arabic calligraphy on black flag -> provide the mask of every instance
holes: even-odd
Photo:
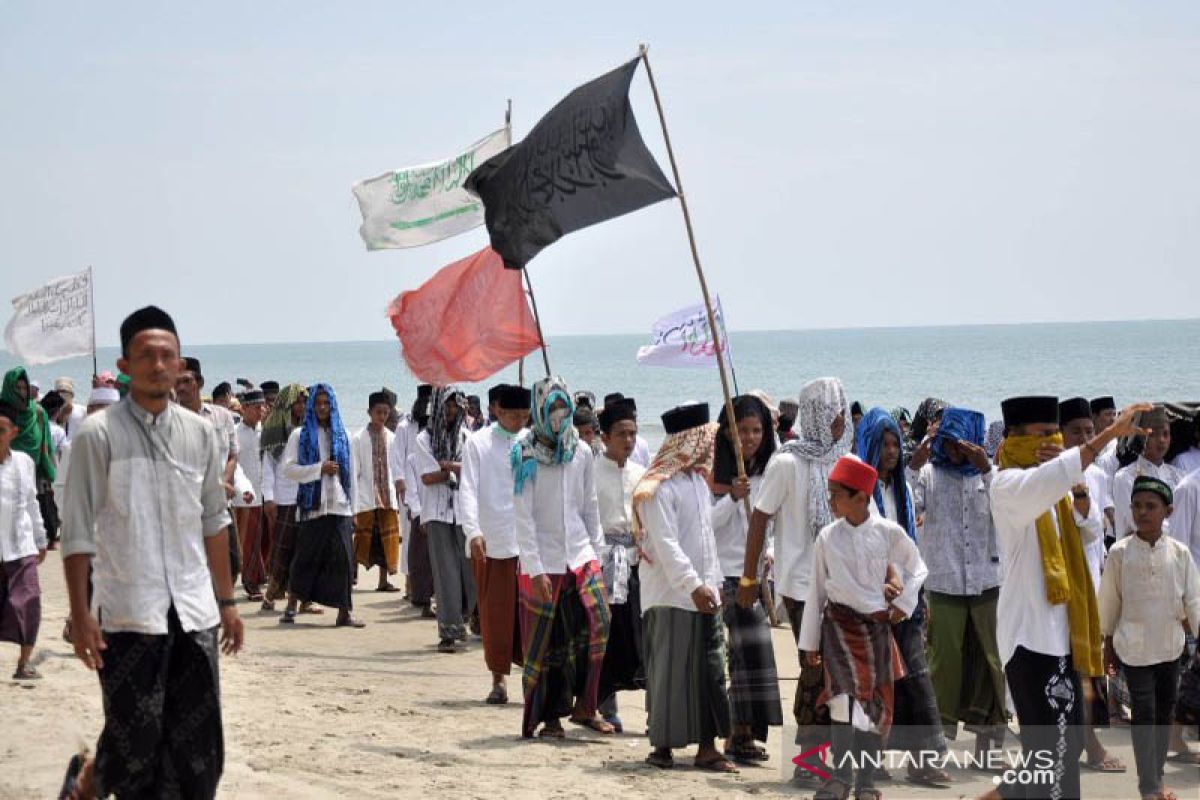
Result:
[[[548,245],[569,233],[675,196],[675,191],[641,138],[628,97],[629,86],[640,59],[633,59],[624,65],[578,88],[553,107],[521,142],[483,163],[467,179],[464,186],[482,199],[492,247],[501,255],[507,268],[520,269]]]

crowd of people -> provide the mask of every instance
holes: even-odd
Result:
[[[1099,743],[1094,728],[1129,718],[1141,797],[1170,800],[1162,779],[1167,756],[1200,764],[1184,739],[1182,722],[1197,720],[1196,700],[1178,691],[1200,631],[1200,419],[1164,405],[1034,396],[1005,399],[1001,421],[930,397],[915,413],[851,403],[838,378],[815,379],[778,404],[759,390],[738,396],[714,415],[706,403],[683,404],[661,415],[666,438],[654,454],[639,432],[635,398],[571,390],[559,377],[489,389],[486,406],[453,386],[421,386],[410,407],[385,387],[365,399],[370,422],[353,436],[344,427],[334,386],[241,381],[207,388],[201,362],[183,353],[171,316],[147,306],[122,322],[120,376],[98,376],[83,409],[65,378],[43,395],[22,367],[7,372],[0,403],[0,640],[20,646],[14,680],[40,678],[31,659],[41,617],[38,569],[49,549],[61,548],[70,602],[67,636],[81,661],[99,673],[106,720],[93,756],[71,758],[63,796],[214,796],[224,765],[217,653],[236,654],[244,641],[235,587],[284,625],[330,608],[336,626],[362,628],[352,602],[358,567],[378,570],[375,591],[397,593],[435,623],[437,651],[458,654],[473,633],[481,638],[491,704],[509,703],[508,676],[520,670],[523,737],[564,738],[563,720],[603,736],[622,734],[619,692],[645,689],[651,766],[673,768],[675,751],[696,744],[695,767],[724,774],[768,759],[768,730],[785,722],[771,628],[780,615],[794,634],[800,671],[792,712],[800,745],[831,743],[828,774],[818,746],[796,766],[795,783],[810,781],[817,798],[880,798],[881,751],[906,752],[906,778],[922,786],[948,787],[947,741],[968,730],[981,765],[994,764],[1014,718],[1024,751],[1046,754],[1054,786],[1001,786],[1003,796],[1080,797],[1080,769],[1126,771]]]

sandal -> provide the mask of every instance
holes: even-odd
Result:
[[[587,728],[604,735],[613,735],[615,732],[615,727],[602,719],[594,717],[583,719],[578,719],[571,716],[570,723]]]
[[[882,800],[883,796],[879,789],[873,788],[864,788],[856,790],[854,794],[855,800]]]
[[[1167,757],[1167,761],[1173,763],[1181,763],[1191,765],[1200,765],[1200,751],[1190,751],[1175,753]]]
[[[366,623],[356,618],[349,615],[338,618],[335,623],[335,627],[349,627],[359,629],[366,627]]]
[[[617,714],[607,714],[603,715],[604,722],[605,721],[613,727],[615,733],[619,734],[623,733],[623,722]]]
[[[931,788],[947,788],[952,784],[953,780],[947,771],[931,766],[920,769],[909,767],[906,779],[908,783]]]
[[[1123,773],[1127,772],[1127,767],[1119,758],[1112,756],[1107,756],[1099,761],[1086,760],[1081,763],[1081,767],[1088,770],[1103,773]]]
[[[324,613],[324,609],[314,606],[310,603],[302,603],[299,609],[299,613],[304,614],[320,615]]]
[[[248,593],[247,598],[248,602],[258,602],[263,601],[264,597],[261,592],[256,592],[252,593]]]
[[[275,602],[271,600],[264,599],[260,608],[261,611],[273,612],[275,609]]]
[[[813,800],[848,800],[851,792],[851,786],[846,782],[835,777],[830,779],[823,784],[813,796]]]
[[[537,734],[539,738],[565,739],[565,731],[559,722],[553,727],[547,722]]]
[[[486,698],[485,703],[491,705],[498,705],[507,704],[508,698],[506,688],[502,685],[496,684]]]
[[[295,624],[297,612],[292,609],[285,610],[279,619],[279,624]]]
[[[769,755],[765,748],[757,745],[751,737],[745,736],[734,736],[731,745],[725,749],[725,755],[740,763],[754,763],[768,761]]]
[[[375,590],[377,592],[392,593],[402,591],[397,587],[389,583],[382,586],[377,586]]]
[[[12,676],[12,680],[40,680],[42,676],[35,667],[27,662],[18,664],[16,670]]]
[[[714,756],[703,761],[698,758],[693,762],[695,767],[701,770],[727,774],[735,774],[740,772],[739,768],[730,760],[723,755],[719,753]]]
[[[671,769],[675,766],[674,762],[673,755],[669,750],[662,752],[655,750],[645,758],[645,762],[650,765],[662,769]]]

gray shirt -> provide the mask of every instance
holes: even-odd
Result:
[[[93,556],[94,610],[104,631],[166,634],[168,610],[174,606],[184,631],[204,630],[218,625],[219,615],[204,544],[205,538],[218,535],[230,522],[222,479],[224,467],[214,429],[199,416],[173,403],[156,417],[127,397],[108,409],[89,417],[74,436],[66,502],[62,510],[62,557],[84,554]]]
[[[927,463],[918,471],[906,470],[911,489],[915,516],[925,518],[917,537],[921,554],[928,567],[929,573],[924,585],[928,591],[957,596],[973,596],[1000,585],[999,554],[991,513],[989,488],[994,470],[982,475],[968,476]]]

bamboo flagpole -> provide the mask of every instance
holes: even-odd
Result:
[[[725,412],[732,428],[736,431],[735,415],[725,363],[721,333],[716,321],[715,311],[699,256],[692,222],[667,126],[659,93],[648,58],[648,46],[642,43],[639,47],[639,54],[645,66],[660,122],[674,178],[675,186],[683,215],[691,252],[708,318],[724,397]],[[746,477],[742,451],[739,437],[735,434],[731,437],[739,479]],[[749,497],[745,497],[743,502],[748,522],[752,512]]]
[[[98,370],[95,315],[96,315],[94,284],[94,269],[90,264],[88,268],[92,327],[92,349],[93,371],[93,380],[98,376]]]

